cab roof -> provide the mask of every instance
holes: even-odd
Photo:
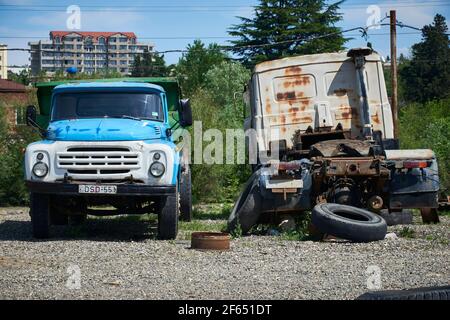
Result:
[[[35,84],[37,91],[38,104],[40,111],[37,118],[38,124],[43,127],[48,126],[49,117],[51,110],[51,99],[54,88],[58,87],[61,91],[82,88],[86,89],[91,88],[133,88],[137,89],[148,88],[156,89],[166,93],[167,101],[170,115],[176,114],[179,107],[179,102],[181,98],[181,90],[177,79],[172,77],[131,77],[129,78],[114,78],[92,79],[66,79],[58,81],[42,82]]]
[[[254,69],[254,73],[260,73],[278,69],[288,68],[294,66],[313,64],[318,64],[349,61],[353,59],[347,56],[348,51],[339,51],[341,52],[327,53],[295,56],[283,58],[275,60],[267,61],[257,64]],[[366,61],[380,61],[381,59],[380,55],[374,50],[370,55],[366,56]]]
[[[150,83],[137,82],[123,81],[118,81],[116,82],[88,82],[72,83],[60,84],[55,87],[53,92],[66,91],[75,91],[80,90],[85,91],[91,89],[96,89],[94,90],[103,89],[115,89],[119,88],[140,89],[149,89],[156,90],[161,92],[165,92],[164,88],[159,85],[154,84]]]

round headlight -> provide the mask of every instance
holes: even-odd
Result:
[[[156,152],[153,156],[154,160],[159,160],[161,157],[160,153]]]
[[[164,174],[165,170],[165,166],[160,162],[154,162],[150,167],[150,172],[152,176],[156,177],[160,177]]]
[[[44,177],[48,172],[48,167],[45,163],[41,162],[37,162],[33,167],[32,172],[38,177]]]
[[[44,157],[43,153],[38,153],[37,156],[37,160],[43,160]]]

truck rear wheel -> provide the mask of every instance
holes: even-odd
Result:
[[[30,208],[32,227],[32,233],[34,238],[43,239],[49,237],[50,217],[50,199],[49,195],[45,194],[31,193],[30,198]]]
[[[190,168],[187,168],[186,171],[181,174],[180,185],[180,220],[188,222],[192,220],[192,194],[191,177],[191,173]]]
[[[176,194],[167,196],[161,200],[161,208],[159,212],[158,221],[158,238],[161,240],[168,240],[175,239],[177,235],[178,229],[178,223],[179,201],[179,194],[177,189]]]

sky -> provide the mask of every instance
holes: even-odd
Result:
[[[231,39],[227,32],[230,26],[240,23],[237,16],[251,17],[253,13],[252,6],[257,4],[259,0],[149,0],[145,1],[101,0],[96,1],[90,0],[0,0],[0,43],[7,44],[9,48],[28,48],[28,41],[48,40],[50,30],[68,30],[66,22],[70,15],[66,11],[70,5],[78,5],[81,11],[81,31],[126,31],[135,32],[139,41],[153,43],[157,52],[175,49],[184,49],[197,38],[206,43],[214,42],[227,45]],[[347,0],[341,6],[341,13],[344,19],[337,25],[344,30],[360,26],[364,27],[378,20],[378,14],[382,19],[392,9],[397,10],[397,20],[405,24],[420,28],[431,23],[435,14],[439,13],[450,20],[450,0],[384,0],[380,1],[370,0]],[[347,48],[365,46],[368,40],[372,43],[374,49],[384,56],[389,55],[389,26],[384,26],[379,29],[370,29],[367,41],[356,31],[345,34],[353,39],[346,43]],[[409,54],[411,45],[421,40],[420,31],[398,27],[398,53]],[[10,51],[8,55],[8,65],[29,65],[29,54],[25,52]],[[168,64],[176,63],[180,57],[180,53],[167,53],[164,58]]]

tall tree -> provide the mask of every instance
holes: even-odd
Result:
[[[213,43],[207,46],[200,40],[195,40],[193,44],[189,44],[187,48],[187,53],[185,53],[179,61],[176,68],[176,72],[178,77],[184,94],[190,96],[199,88],[203,85],[204,81],[205,75],[211,68],[223,62],[226,56],[217,44]]]
[[[422,41],[412,46],[412,53],[411,60],[404,67],[400,69],[400,73],[405,89],[404,93],[407,100],[421,102],[447,97],[450,95],[450,46],[449,37],[447,33],[448,29],[445,19],[442,15],[437,13],[432,24],[424,26],[422,30]]]
[[[145,52],[142,56],[137,54],[133,63],[132,70],[132,76],[137,77],[162,77],[166,76],[168,71],[165,63],[164,56],[155,53],[149,52]]]
[[[253,18],[237,17],[241,20],[241,24],[233,25],[228,34],[239,39],[231,41],[233,45],[232,51],[242,57],[243,62],[249,65],[253,65],[260,62],[294,55],[341,51],[346,40],[341,33],[341,29],[334,25],[343,18],[338,12],[341,1],[329,5],[323,0],[260,0],[260,4],[255,7]]]

